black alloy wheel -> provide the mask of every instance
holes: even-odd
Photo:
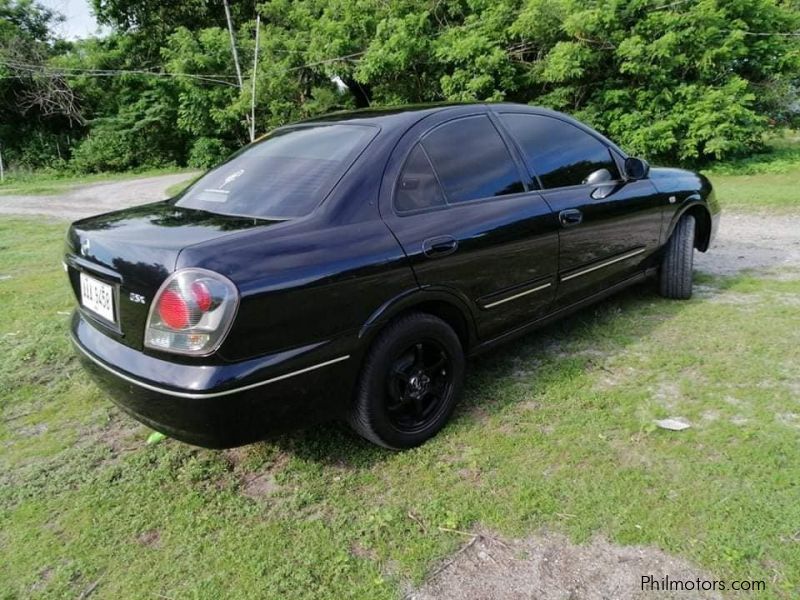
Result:
[[[445,402],[453,387],[453,372],[452,361],[443,345],[433,339],[425,339],[400,352],[391,365],[387,383],[387,389],[390,400],[387,406],[390,421],[399,431],[413,433],[425,428],[431,417],[437,413]]]
[[[365,359],[348,421],[355,431],[370,441],[392,449],[402,449],[420,445],[439,431],[448,420],[461,394],[465,367],[464,352],[459,338],[450,326],[440,318],[426,313],[410,313],[390,323],[376,338]]]

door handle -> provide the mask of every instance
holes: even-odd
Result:
[[[442,237],[431,238],[423,241],[422,246],[423,252],[426,257],[433,258],[440,258],[451,254],[457,250],[458,246],[458,241],[454,238],[450,236],[440,236]]]
[[[569,210],[564,210],[559,213],[559,220],[560,224],[564,227],[568,227],[577,225],[581,223],[583,218],[582,211],[575,209],[567,209]]]

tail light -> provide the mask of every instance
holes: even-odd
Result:
[[[144,342],[146,347],[177,353],[202,356],[212,353],[220,346],[232,323],[238,306],[238,290],[232,282],[223,276],[208,270],[190,268],[178,271],[170,276],[161,286],[151,306],[146,326]]]

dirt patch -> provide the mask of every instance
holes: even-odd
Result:
[[[160,543],[161,538],[160,533],[157,529],[152,529],[142,533],[137,536],[137,542],[142,545],[148,547],[157,547]]]
[[[690,582],[696,585],[697,581],[715,581],[714,577],[702,571],[687,561],[648,547],[615,545],[599,538],[587,545],[575,545],[562,535],[546,533],[519,540],[505,540],[482,532],[470,541],[440,566],[423,586],[407,595],[410,600],[486,599],[501,598],[508,600],[536,598],[598,600],[612,598],[619,600],[642,597],[642,576],[652,576],[654,582],[659,582],[668,577],[671,582]],[[722,598],[718,592],[694,591],[658,591],[658,598]]]
[[[242,478],[241,489],[241,493],[246,496],[255,499],[272,494],[279,489],[279,485],[271,473],[265,474],[247,474]]]
[[[140,423],[115,408],[108,408],[108,421],[101,426],[90,430],[86,432],[89,438],[95,440],[110,449],[113,456],[115,457],[124,452],[135,450],[143,446],[144,442],[141,432],[145,429]]]
[[[21,427],[16,431],[17,435],[21,437],[33,437],[38,436],[48,431],[48,425],[45,423],[40,423],[38,424],[30,425]]]
[[[38,592],[44,590],[48,585],[53,578],[55,571],[53,567],[48,566],[39,572],[38,575],[37,581],[31,586],[30,591],[33,592]]]
[[[611,364],[609,365],[594,365],[598,367],[598,377],[595,383],[595,388],[601,390],[609,390],[620,386],[629,381],[636,376],[637,372],[635,368],[628,365],[620,364]]]
[[[276,474],[280,472],[285,467],[289,460],[289,454],[281,452],[274,459],[265,469],[259,472],[245,472],[240,475],[240,493],[252,499],[258,499],[272,495],[280,489],[280,485],[277,481]],[[239,454],[239,464],[241,464],[242,458]],[[232,460],[229,455],[228,460]]]
[[[767,214],[752,214],[723,212],[717,237],[708,253],[697,253],[694,265],[698,271],[713,275],[730,276],[746,270],[780,270],[780,277],[800,278],[800,215],[794,214],[783,215],[779,217]],[[787,267],[792,270],[792,275],[786,272]]]
[[[350,548],[350,552],[352,556],[365,560],[374,561],[378,561],[378,556],[376,552],[370,548],[364,546],[358,542],[354,542]]]
[[[800,428],[800,416],[795,413],[776,413],[775,417],[777,421],[784,425],[791,427]]]

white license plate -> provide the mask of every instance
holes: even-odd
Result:
[[[81,302],[84,307],[102,317],[110,322],[115,323],[114,305],[113,298],[113,287],[85,274],[80,272],[81,296]]]

